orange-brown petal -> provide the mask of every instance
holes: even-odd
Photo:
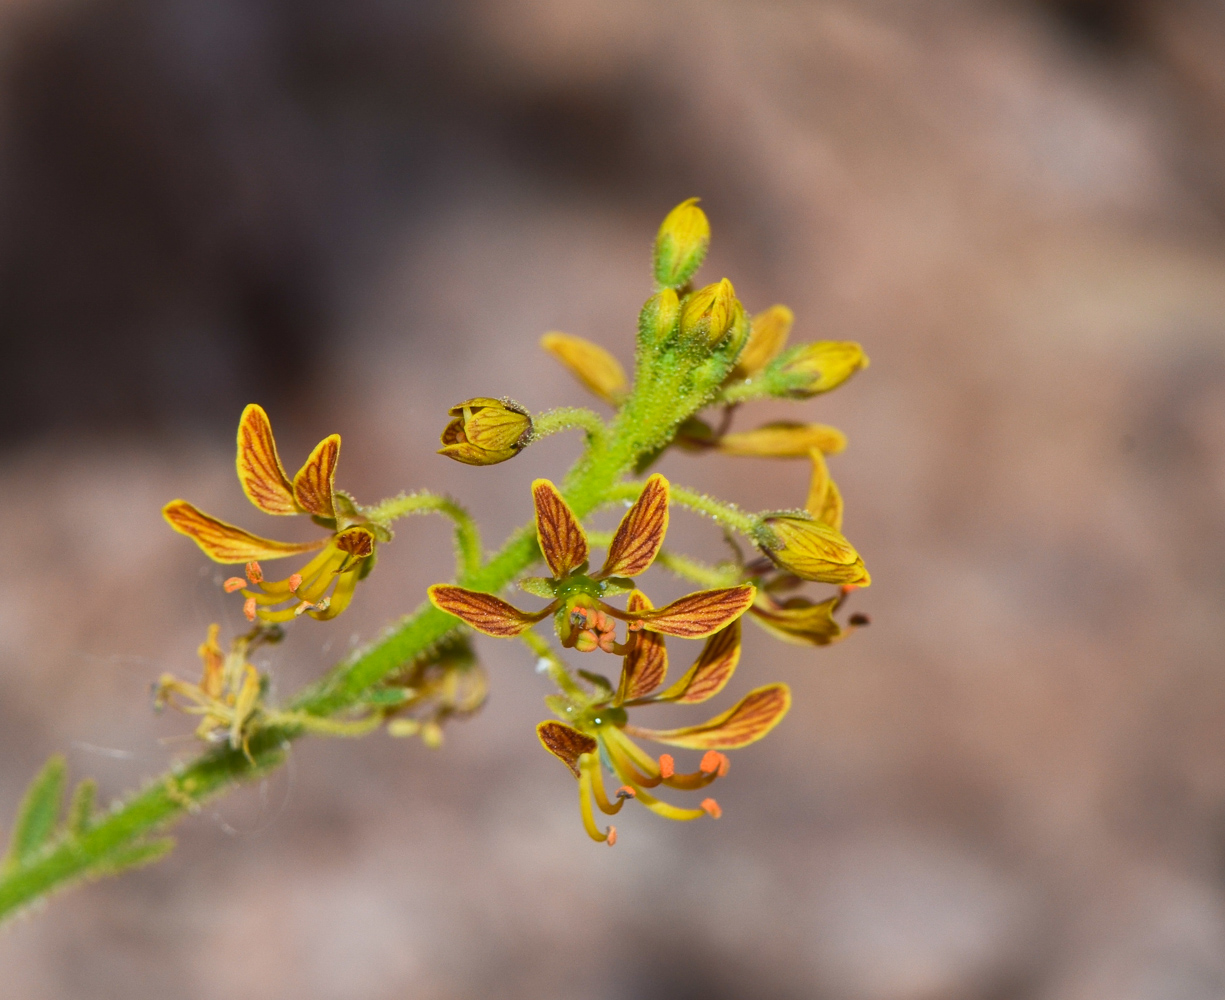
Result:
[[[300,507],[311,514],[330,519],[336,517],[333,499],[335,470],[338,462],[341,439],[338,434],[331,434],[317,445],[303,466],[294,477],[293,488],[295,498]]]
[[[351,557],[350,562],[368,557],[374,552],[375,542],[372,532],[365,527],[355,526],[338,533],[333,540],[337,548]]]
[[[741,585],[736,587],[702,591],[685,596],[660,609],[631,616],[632,620],[641,621],[644,629],[685,638],[705,638],[727,625],[741,615],[753,603],[755,588],[751,585]]]
[[[236,466],[241,485],[249,500],[261,510],[273,515],[291,515],[300,512],[294,498],[293,488],[279,459],[269,419],[262,407],[257,404],[249,404],[243,411],[238,428]]]
[[[709,699],[722,690],[735,671],[739,661],[741,649],[741,627],[738,619],[708,638],[697,660],[680,680],[658,696],[658,701],[674,701],[680,703],[698,703]]]
[[[630,726],[625,727],[626,732],[670,745],[699,750],[723,750],[736,749],[755,742],[767,734],[786,714],[790,706],[790,693],[786,684],[772,684],[752,691],[734,707],[700,725],[670,730],[653,730]]]
[[[648,695],[662,683],[667,673],[668,658],[663,635],[643,631],[638,634],[633,646],[624,659],[616,704]],[[627,609],[631,614],[652,610],[653,606],[648,597],[640,591],[634,590],[629,595]]]
[[[173,529],[193,539],[210,558],[219,563],[228,564],[244,563],[252,560],[275,559],[321,548],[326,544],[327,539],[306,543],[287,543],[262,538],[208,515],[184,500],[176,499],[163,507],[163,515]]]
[[[534,615],[522,611],[493,595],[451,585],[435,585],[429,588],[429,596],[432,603],[441,610],[454,615],[476,630],[491,636],[503,638],[515,637],[532,625],[544,619],[554,609],[552,604]]]
[[[661,474],[654,474],[647,480],[639,497],[623,517],[610,545],[607,558],[599,576],[621,576],[632,577],[647,571],[663,544],[669,520],[669,483]]]
[[[563,762],[577,778],[581,775],[579,760],[583,754],[594,752],[597,748],[597,740],[560,722],[550,720],[538,724],[536,731],[541,744],[551,753]]]
[[[543,555],[556,579],[560,579],[584,564],[588,558],[588,543],[585,531],[554,484],[548,480],[538,479],[532,483],[533,500],[535,505],[537,537]]]

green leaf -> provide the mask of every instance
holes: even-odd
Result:
[[[101,876],[114,875],[124,871],[144,866],[155,862],[170,852],[175,845],[175,840],[171,837],[164,837],[121,847],[102,858],[92,869],[91,874]]]
[[[418,693],[412,688],[376,688],[366,693],[363,698],[364,703],[375,705],[399,705],[413,697]]]
[[[62,754],[51,757],[29,786],[19,810],[10,840],[9,848],[4,867],[11,868],[27,860],[46,844],[54,831],[59,815],[65,787],[66,762]]]
[[[95,809],[96,793],[96,782],[92,779],[84,779],[76,786],[69,809],[68,818],[68,828],[72,835],[79,836],[85,833],[90,827]]]

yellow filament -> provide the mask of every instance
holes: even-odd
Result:
[[[633,786],[654,787],[660,783],[661,779],[657,763],[618,728],[610,726],[605,728],[601,734],[604,738],[606,747],[617,771],[626,783]],[[630,778],[624,776],[628,773]]]
[[[584,827],[588,835],[596,842],[603,842],[607,840],[607,833],[600,831],[596,823],[592,807],[592,784],[590,772],[585,760],[590,755],[584,754],[579,759],[580,769],[579,788],[581,813]]]
[[[595,802],[601,811],[607,815],[614,815],[619,812],[624,804],[625,799],[619,798],[615,805],[611,803],[607,796],[603,781],[599,760],[596,754],[587,754],[588,760],[584,762],[584,767],[588,767],[591,772],[590,781]]]

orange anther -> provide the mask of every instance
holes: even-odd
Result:
[[[629,631],[634,632],[640,631],[643,627],[643,623],[640,621],[631,621],[626,624]]]
[[[607,833],[607,843],[610,847],[615,845],[617,838],[617,831],[615,826],[609,826]]]
[[[666,779],[671,778],[675,773],[675,765],[674,758],[669,754],[664,753],[659,757],[659,770],[661,778]]]
[[[247,563],[245,568],[247,577],[253,585],[263,582],[263,577],[262,570],[258,562],[253,560]]]
[[[719,777],[725,776],[730,767],[730,760],[723,754],[714,750],[705,752],[700,764],[700,771],[706,774],[715,774]]]
[[[574,642],[574,647],[577,651],[585,653],[593,651],[598,647],[599,641],[595,633],[589,630],[584,630],[579,633]]]
[[[700,808],[710,816],[715,819],[721,818],[722,812],[721,808],[713,798],[706,798],[700,804]]]
[[[255,597],[249,597],[244,603],[243,608],[243,612],[246,618],[250,621],[256,620],[256,611],[257,603]]]
[[[225,580],[223,584],[223,588],[226,593],[232,593],[246,587],[248,582],[245,578],[239,577],[232,577]]]
[[[298,573],[294,573],[288,578],[287,583],[291,592],[295,591],[301,586],[302,580],[302,576]]]
[[[636,798],[636,791],[631,787],[627,785],[624,785],[616,790],[616,797],[619,799],[631,799]]]

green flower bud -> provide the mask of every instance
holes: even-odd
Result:
[[[639,316],[639,337],[644,346],[657,347],[671,335],[676,326],[680,312],[680,303],[676,292],[670,288],[666,288],[647,300]]]
[[[709,246],[710,228],[706,215],[696,204],[699,199],[691,198],[674,208],[665,218],[657,234],[654,250],[654,272],[656,281],[661,287],[678,288],[686,284],[700,267]]]

